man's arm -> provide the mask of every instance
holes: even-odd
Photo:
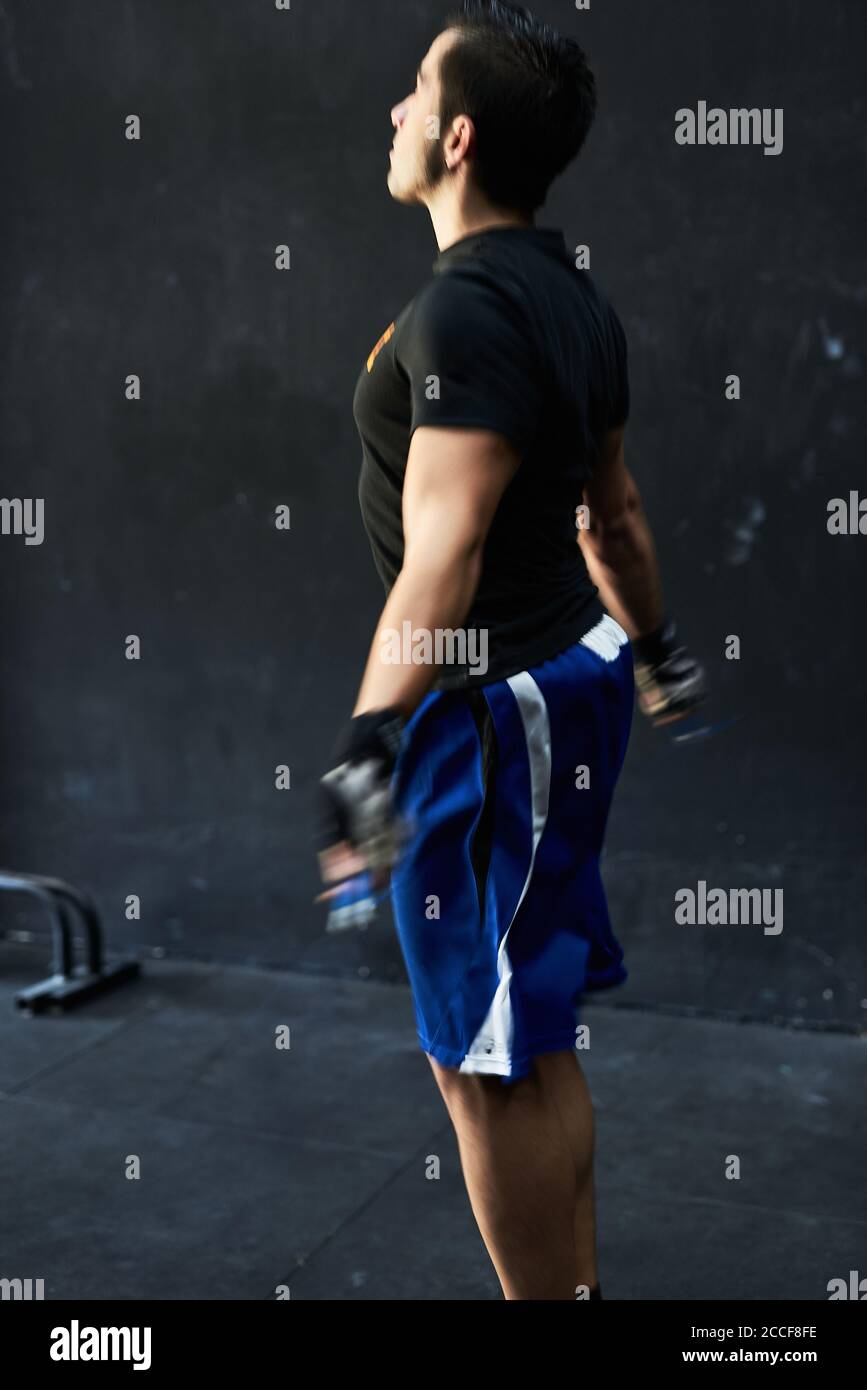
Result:
[[[598,588],[603,605],[632,639],[652,631],[663,621],[663,606],[661,584],[652,535],[645,516],[638,488],[626,465],[624,455],[624,425],[607,433],[602,443],[598,465],[593,478],[585,487],[583,496],[589,510],[589,529],[579,529],[578,539],[591,579]]]
[[[505,436],[483,429],[419,427],[413,432],[406,469],[403,496],[404,561],[377,626],[353,715],[387,707],[397,708],[407,719],[421,702],[439,671],[435,665],[389,664],[383,660],[382,634],[389,629],[401,634],[405,620],[411,624],[411,631],[459,628],[470,609],[479,581],[484,541],[504,491],[520,465],[520,457]]]
[[[704,671],[679,642],[675,624],[664,612],[660,578],[652,535],[643,510],[640,494],[624,460],[624,428],[623,424],[605,435],[595,476],[584,489],[584,498],[589,510],[589,529],[579,529],[578,538],[591,578],[599,590],[603,605],[632,641],[639,706],[655,724],[668,724],[689,715],[707,698]]]
[[[388,629],[401,634],[406,621],[411,631],[459,628],[470,607],[479,581],[484,541],[502,495],[520,464],[520,456],[504,436],[490,430],[419,426],[412,435],[403,489],[404,562],[378,623],[353,717],[334,751],[336,766],[320,782],[323,798],[318,836],[321,872],[326,883],[338,882],[317,900],[335,897],[343,884],[366,869],[374,873],[373,886],[381,886],[401,848],[388,787],[403,726],[433,684],[438,668],[431,664],[388,664],[382,658],[381,635]]]

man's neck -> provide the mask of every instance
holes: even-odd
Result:
[[[471,210],[453,207],[440,207],[428,206],[438,247],[440,253],[459,240],[478,232],[498,227],[517,226],[530,228],[535,225],[534,219],[517,213],[481,206]]]

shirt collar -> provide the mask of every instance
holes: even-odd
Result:
[[[559,258],[570,259],[562,229],[510,225],[490,228],[467,234],[439,253],[433,264],[434,271],[446,268],[454,262],[477,253],[483,244],[493,244],[499,241],[518,243],[525,242]]]

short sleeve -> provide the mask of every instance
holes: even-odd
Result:
[[[483,428],[505,435],[522,455],[528,452],[539,432],[542,416],[542,399],[538,362],[520,303],[491,281],[471,274],[451,272],[434,281],[415,302],[406,334],[400,345],[400,362],[409,377],[411,396],[411,433],[420,426]]]
[[[630,399],[627,340],[622,324],[614,309],[609,304],[608,309],[609,339],[610,347],[608,370],[607,413],[607,428],[612,429],[626,422],[630,407]]]

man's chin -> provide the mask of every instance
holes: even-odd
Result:
[[[390,171],[387,181],[388,190],[393,200],[402,204],[411,205],[421,202],[419,190],[402,186],[394,177]]]

